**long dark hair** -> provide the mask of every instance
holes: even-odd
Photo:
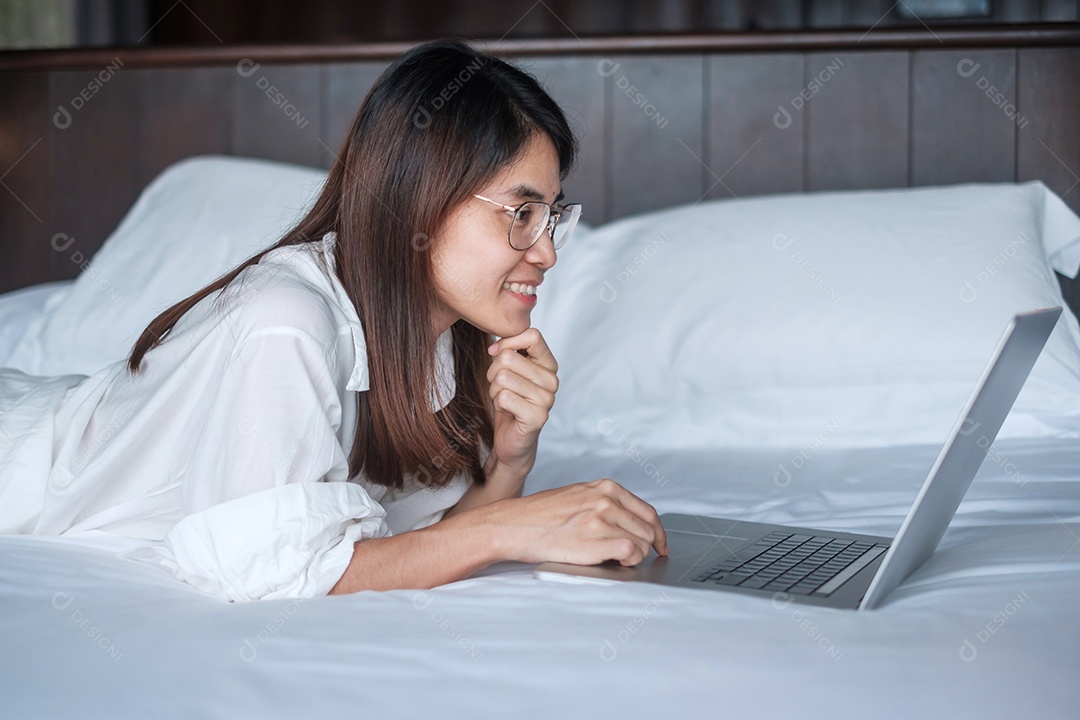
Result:
[[[439,41],[414,48],[395,61],[379,78],[359,108],[314,207],[284,238],[154,319],[134,344],[127,366],[135,374],[145,354],[159,344],[178,320],[202,299],[224,288],[272,249],[316,241],[331,231],[337,234],[335,257],[337,275],[361,318],[368,348],[370,391],[357,393],[358,423],[349,461],[350,476],[364,475],[370,482],[400,488],[407,473],[426,486],[442,486],[462,470],[482,485],[481,443],[492,446],[493,425],[486,373],[491,361],[485,350],[494,338],[463,320],[452,326],[456,394],[439,413],[431,413],[430,392],[435,376],[435,341],[430,320],[437,301],[430,246],[449,214],[517,157],[536,133],[546,134],[555,146],[563,178],[573,165],[577,145],[563,112],[533,77],[508,63],[480,53],[460,42]]]

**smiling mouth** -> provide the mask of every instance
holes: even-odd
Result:
[[[506,282],[503,284],[503,288],[519,294],[533,296],[536,294],[536,286],[524,284]]]

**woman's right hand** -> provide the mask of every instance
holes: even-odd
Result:
[[[462,579],[495,562],[508,559],[531,563],[554,561],[588,566],[612,559],[627,567],[641,562],[653,546],[660,555],[668,555],[667,537],[654,508],[609,478],[539,492],[530,496],[500,500],[468,509],[423,528],[386,537],[372,538],[354,543],[352,559],[330,594],[409,588],[428,588]]]
[[[607,478],[543,491],[532,495],[495,502],[474,510],[485,517],[479,519],[494,524],[500,553],[504,559],[530,563],[555,562],[590,565],[614,559],[624,566],[636,565],[645,559],[651,546],[661,555],[669,554],[666,535],[654,508],[612,480]]]

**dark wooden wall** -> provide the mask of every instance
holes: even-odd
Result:
[[[482,38],[522,38],[703,32],[888,27],[919,24],[908,4],[890,0],[549,0],[410,0],[308,0],[300,14],[290,0],[188,0],[178,9],[174,0],[144,0],[143,26],[128,31],[132,41],[150,31],[143,41],[152,44],[199,44],[277,42],[305,43],[410,40],[450,36]],[[988,23],[1077,21],[1080,17],[1080,0],[988,0],[986,15],[970,17],[969,21]],[[131,12],[132,0],[94,1],[93,13]],[[926,23],[942,22],[927,15]]]
[[[1051,33],[1036,29],[914,36],[899,34],[779,34],[752,42],[714,37],[505,44],[494,48],[535,73],[565,108],[581,134],[583,152],[579,167],[565,187],[568,198],[585,203],[585,221],[595,223],[679,203],[766,193],[1041,179],[1080,211],[1080,27],[1071,24]],[[211,153],[252,156],[328,167],[351,116],[374,79],[402,47],[380,46],[350,49],[228,48],[209,53],[145,50],[0,54],[0,291],[78,274],[72,250],[89,257],[116,225],[142,189],[165,166],[189,155]],[[75,240],[63,253],[52,248],[59,232]],[[292,109],[288,112],[263,91],[271,84]],[[101,84],[77,110],[73,101],[96,82]],[[990,84],[1001,94],[996,100],[985,93]]]

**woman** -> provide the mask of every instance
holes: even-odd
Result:
[[[609,479],[519,497],[557,388],[557,363],[529,316],[544,276],[576,222],[579,206],[560,206],[560,182],[574,162],[574,138],[560,109],[529,75],[458,43],[434,43],[413,49],[387,69],[362,104],[314,208],[281,241],[156,318],[137,341],[128,360],[88,378],[72,376],[44,381],[12,372],[0,373],[0,397],[9,397],[0,439],[0,531],[54,534],[99,530],[161,542],[161,560],[177,577],[231,600],[433,586],[456,580],[498,560],[639,563],[652,547],[666,554],[666,539],[654,509]]]

